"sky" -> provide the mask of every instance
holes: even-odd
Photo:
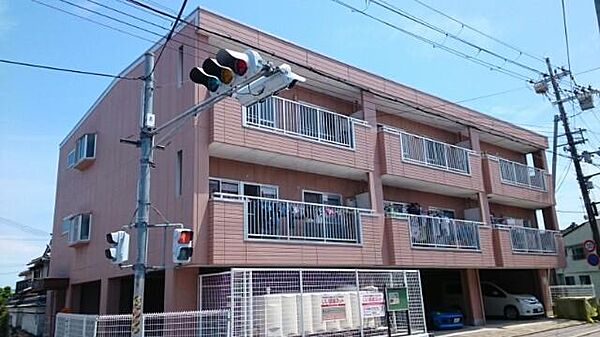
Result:
[[[327,0],[265,0],[245,1],[223,0],[189,0],[185,13],[200,6],[339,60],[451,101],[461,101],[497,93],[504,93],[462,103],[466,106],[550,136],[555,109],[545,97],[537,95],[522,81],[478,65],[422,42],[408,35]],[[0,285],[13,285],[25,263],[42,253],[49,235],[43,235],[39,231],[50,233],[52,225],[59,144],[110,82],[107,78],[79,75],[22,67],[0,63],[0,244]],[[29,0],[0,0],[0,58],[54,66],[117,74],[151,46],[150,42],[89,22],[94,20],[154,41],[157,37],[75,7],[67,2],[118,17],[90,0],[35,0],[84,17],[78,18]],[[421,0],[433,7],[521,50],[538,57],[550,57],[555,66],[568,66],[560,0]],[[600,66],[600,41],[593,0],[566,1],[571,70],[576,74]],[[385,0],[390,3],[459,37],[540,70],[546,69],[543,62],[519,53],[427,9],[414,0]],[[557,172],[557,209],[561,228],[583,220],[582,204],[573,169],[567,159],[559,157]],[[475,57],[494,59],[388,11],[367,0],[344,0],[349,4],[402,28]],[[600,112],[595,108],[571,118],[571,125],[588,129],[586,136],[589,140],[581,149],[595,150],[600,148]],[[135,14],[168,28],[170,23],[158,17],[145,14],[123,4],[121,0],[98,0],[103,4]],[[600,88],[599,70],[576,75],[577,83]],[[181,4],[180,0],[146,1],[170,12],[176,12]],[[499,65],[537,79],[536,74],[500,61]],[[594,166],[585,165],[584,170],[590,174],[598,171]],[[144,26],[162,34],[167,31],[151,26]],[[569,115],[579,111],[568,104]]]

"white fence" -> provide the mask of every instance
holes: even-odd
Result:
[[[561,285],[549,286],[552,304],[553,302],[560,298],[569,297],[596,297],[594,284],[589,285]]]
[[[251,126],[299,137],[324,143],[332,144],[348,148],[354,148],[354,122],[365,123],[353,118],[310,105],[289,100],[276,96],[272,96],[262,101],[243,109],[244,125]]]
[[[545,177],[544,179],[545,172],[544,170],[532,167],[519,163],[500,158],[498,158],[500,169],[501,180],[506,183],[507,183],[525,186],[546,191]]]
[[[418,215],[414,215],[402,213],[388,212],[387,216],[394,218],[404,219],[408,220],[411,245],[414,247],[424,247],[469,250],[480,250],[480,236],[479,227],[485,224],[473,221]]]
[[[295,241],[331,242],[360,244],[361,240],[361,228],[360,213],[372,211],[355,208],[346,207],[260,197],[244,196],[230,194],[214,193],[215,198],[244,200],[245,229],[247,238]]]
[[[409,312],[392,312],[389,320],[392,336],[415,335],[426,336],[426,328],[422,298],[419,271],[413,270],[349,270],[305,269],[234,269],[228,272],[216,274],[201,275],[199,283],[200,304],[202,310],[223,310],[230,309],[232,313],[232,334],[237,337],[297,336],[388,336],[387,323],[385,316],[383,294],[385,287],[407,287]]]
[[[182,337],[230,337],[230,316],[228,310],[208,310],[206,311],[175,312],[163,313],[152,313],[143,315],[144,325],[144,336],[151,337],[173,336]],[[131,315],[84,315],[59,313],[56,318],[55,337],[129,337],[131,333]]]
[[[513,251],[522,253],[551,254],[557,254],[556,240],[557,231],[551,231],[525,227],[511,226],[510,229],[511,242]]]
[[[397,131],[400,135],[403,160],[412,161],[429,166],[455,172],[466,174],[470,174],[470,167],[469,154],[470,150],[457,146],[437,141],[423,137],[400,131]]]

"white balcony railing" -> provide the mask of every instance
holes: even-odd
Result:
[[[556,254],[557,252],[555,234],[556,236],[556,231],[549,231],[532,228],[513,226],[510,229],[511,242],[513,251],[521,253],[548,254]]]
[[[501,181],[505,183],[514,184],[546,191],[545,176],[544,178],[545,172],[544,170],[532,167],[519,163],[500,158],[498,158],[500,170]]]
[[[275,96],[271,96],[263,101],[244,108],[243,113],[244,125],[281,133],[323,143],[330,144],[346,148],[354,149],[354,122],[363,124],[366,122],[310,105],[289,100]]]
[[[465,174],[470,174],[469,150],[461,147],[437,141],[408,133],[404,132],[399,132],[401,141],[402,155],[402,159],[406,161],[412,161],[432,167]]]
[[[465,250],[480,250],[480,241],[479,228],[483,223],[471,221],[427,216],[421,215],[415,215],[400,213],[388,213],[388,216],[395,218],[405,218],[408,220],[411,243],[413,247],[447,248]]]
[[[244,202],[245,229],[246,237],[250,239],[264,239],[294,241],[361,244],[361,221],[360,214],[365,212],[370,214],[370,210],[339,206],[327,205],[295,201],[218,193],[214,193],[214,198],[231,199],[236,199]]]

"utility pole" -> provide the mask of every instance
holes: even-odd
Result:
[[[576,171],[577,179],[581,192],[586,210],[587,215],[591,228],[594,240],[596,244],[596,254],[600,255],[600,235],[598,230],[597,223],[587,184],[587,178],[584,176],[580,162],[580,157],[578,154],[576,147],[577,144],[574,139],[569,126],[568,117],[564,108],[563,101],[561,97],[558,84],[550,62],[550,58],[546,58],[546,61],[550,78],[558,107],[560,115],[559,115],[564,127],[565,134],[574,166]]]
[[[140,133],[139,137],[140,159],[138,182],[136,220],[134,226],[137,230],[137,255],[135,264],[133,265],[134,275],[134,287],[132,312],[131,337],[144,337],[143,309],[147,252],[148,229],[150,205],[150,176],[151,162],[153,157],[154,137],[153,131],[155,124],[153,109],[154,79],[153,71],[154,65],[154,54],[148,51],[145,55],[144,91],[143,106],[140,121]]]

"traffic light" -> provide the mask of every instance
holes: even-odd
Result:
[[[194,67],[190,72],[190,79],[195,83],[205,86],[211,94],[219,95],[247,80],[257,75],[263,69],[266,64],[258,53],[250,49],[243,53],[227,49],[222,49],[217,52],[216,58],[208,58],[203,62],[202,67]]]
[[[129,234],[124,231],[117,231],[106,234],[107,241],[111,247],[106,249],[105,252],[106,257],[114,264],[121,264],[128,260],[129,248]]]
[[[242,88],[236,93],[236,97],[242,106],[247,106],[263,100],[271,95],[275,95],[281,91],[292,88],[297,82],[304,82],[305,78],[297,74],[293,73],[290,66],[286,64],[281,64],[271,76],[267,77],[263,77]]]
[[[192,245],[193,235],[193,231],[189,229],[180,228],[176,228],[173,232],[173,255],[172,253],[173,262],[178,264],[189,263],[191,259],[193,251]]]

